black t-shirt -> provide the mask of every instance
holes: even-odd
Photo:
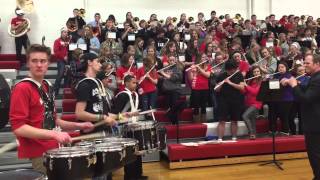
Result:
[[[76,89],[76,94],[77,102],[87,102],[86,106],[85,111],[94,114],[108,114],[109,111],[105,97],[101,96],[101,94],[99,91],[98,85],[92,80],[84,80],[78,84],[78,86]],[[108,126],[101,126],[97,128],[96,127],[95,131],[103,130],[108,128]]]
[[[238,90],[226,83],[224,83],[221,88],[220,92],[217,92],[217,96],[218,100],[232,101],[233,102],[243,103],[244,99],[244,95]],[[234,75],[234,76],[230,78],[230,81],[236,84],[240,84],[239,83],[244,81],[244,79],[241,73],[239,72]],[[219,75],[218,74],[217,81],[218,83],[222,81],[228,77],[229,75],[228,76],[227,72],[224,72]]]
[[[124,108],[129,101],[130,100],[128,94],[126,93],[120,93],[116,98],[114,103],[114,107],[112,111],[112,113],[116,114],[121,113]]]

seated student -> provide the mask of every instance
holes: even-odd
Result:
[[[244,101],[244,97],[242,93],[244,89],[244,79],[242,74],[238,70],[237,62],[233,60],[228,60],[225,64],[225,72],[221,73],[217,78],[217,84],[215,88],[217,101],[217,117],[219,121],[218,130],[218,140],[221,141],[224,135],[225,129],[225,123],[230,116],[231,119],[231,128],[232,140],[237,140],[237,121],[240,120],[241,115],[243,108]],[[232,75],[232,77],[228,77]]]

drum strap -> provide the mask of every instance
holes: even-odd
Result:
[[[126,88],[124,89],[126,90],[122,91],[116,95],[116,98],[119,94],[124,93],[126,93],[127,94],[129,98],[129,102],[127,102],[127,103],[121,112],[123,113],[124,112],[128,112],[129,108],[131,109],[131,112],[134,112],[138,110],[139,101],[138,94],[136,92],[132,92]],[[132,117],[132,121],[136,121],[137,120],[136,117]],[[133,100],[132,93],[136,94],[135,95],[135,96]]]

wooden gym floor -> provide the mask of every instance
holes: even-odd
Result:
[[[309,165],[308,159],[297,159],[295,160],[291,160],[281,161],[283,164],[284,171],[279,170],[275,165],[260,166],[258,165],[262,163],[252,163],[229,165],[213,166],[209,167],[191,168],[175,170],[168,170],[166,162],[144,163],[143,165],[144,171],[144,175],[149,176],[149,180],[217,180],[283,180],[311,180],[313,176],[312,175],[312,171]],[[123,180],[123,168],[114,173],[113,180]]]

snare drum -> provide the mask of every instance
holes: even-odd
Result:
[[[153,122],[155,121],[140,121],[140,122],[128,124],[123,132],[125,137],[134,138],[138,140],[139,142],[139,150],[145,150],[146,152],[158,150],[162,150],[165,148],[166,144],[166,134],[164,128],[160,128]]]
[[[42,173],[34,170],[28,169],[19,169],[15,170],[7,171],[0,172],[0,179],[7,180],[42,180],[46,180],[46,178],[45,174]]]
[[[124,146],[126,154],[125,159],[124,157],[123,165],[128,164],[132,162],[136,161],[136,154],[138,150],[138,141],[134,139],[130,138],[122,138],[114,137],[111,137],[103,139],[105,142],[116,143],[120,143]]]
[[[47,175],[49,180],[66,179],[74,179],[89,178],[93,177],[96,160],[96,156],[93,147],[63,147],[47,151],[44,155],[44,164],[47,170]]]

